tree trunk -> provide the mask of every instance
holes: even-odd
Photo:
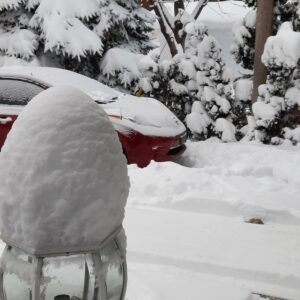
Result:
[[[265,83],[267,78],[267,70],[261,61],[261,57],[263,53],[265,44],[268,37],[272,35],[273,29],[273,20],[274,0],[258,0],[256,28],[255,52],[254,65],[253,91],[252,102],[253,103],[257,101],[258,93],[258,89],[260,85]]]
[[[139,0],[140,4],[146,9],[150,11],[154,9],[153,8],[152,1],[148,0]]]
[[[173,36],[171,35],[170,35],[169,31],[166,27],[166,24],[164,20],[160,10],[158,6],[156,4],[154,7],[154,11],[157,16],[161,16],[158,19],[158,21],[160,25],[161,31],[168,45],[170,52],[173,58],[177,53],[178,53],[176,45],[176,42]]]
[[[174,20],[169,19],[167,9],[163,1],[145,0],[139,0],[140,4],[145,8],[149,10],[153,10],[158,18],[158,21],[160,25],[161,31],[164,36],[170,50],[172,57],[178,54],[178,50],[184,51],[184,47],[186,36],[183,25],[181,19],[183,13],[186,7],[185,0],[178,0],[174,1]],[[196,0],[198,3],[191,15],[194,20],[196,21],[205,6],[209,0]]]

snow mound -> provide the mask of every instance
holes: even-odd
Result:
[[[285,95],[285,100],[289,107],[296,105],[300,106],[300,89],[297,87],[292,87],[288,89]]]
[[[300,128],[299,126],[293,129],[287,128],[286,128],[282,131],[284,131],[284,136],[285,138],[290,140],[295,143],[299,143],[300,141]]]
[[[242,78],[241,78],[237,80],[234,85],[235,91],[236,100],[244,102],[249,101],[251,100],[253,87],[253,82],[251,78],[246,78],[248,79]]]
[[[221,138],[223,142],[232,142],[236,141],[235,134],[236,134],[236,130],[234,125],[230,122],[227,120],[223,118],[220,118],[216,120],[215,128],[217,132],[221,133]]]
[[[259,119],[266,120],[271,120],[276,116],[277,112],[272,106],[267,104],[263,102],[255,102],[252,107],[254,115]]]
[[[192,106],[192,108],[191,113],[187,115],[186,120],[186,124],[193,134],[197,133],[200,134],[204,134],[206,137],[207,131],[207,129],[210,124],[212,124],[212,121],[203,107],[202,103],[199,101],[195,101]]]
[[[126,160],[122,154],[122,150],[114,129],[105,112],[88,96],[75,88],[65,87],[56,87],[49,89],[35,97],[26,107],[15,123],[0,154],[0,179],[1,183],[0,198],[0,228],[3,239],[32,253],[59,252],[82,250],[96,248],[113,232],[121,226],[129,188]]]

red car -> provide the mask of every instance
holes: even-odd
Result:
[[[92,97],[108,114],[117,132],[129,164],[135,163],[140,167],[144,167],[148,165],[151,160],[160,161],[172,161],[176,159],[185,151],[186,129],[182,122],[161,103],[154,99],[133,96],[121,93],[104,85],[99,82],[76,73],[60,69],[41,67],[5,67],[0,69],[0,150],[4,143],[6,137],[18,115],[26,104],[37,94],[51,86],[57,86],[62,85],[75,87],[83,91]]]

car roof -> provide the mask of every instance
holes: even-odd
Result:
[[[91,96],[94,100],[107,101],[115,97],[118,97],[122,94],[97,81],[87,77],[74,72],[62,69],[57,68],[45,67],[27,67],[14,66],[10,67],[0,67],[0,78],[7,78],[23,80],[35,83],[42,86],[46,88],[52,86],[71,86],[79,89]]]
[[[41,80],[40,80],[26,76],[16,75],[1,75],[0,73],[0,80],[7,79],[22,81],[32,83],[36,85],[42,87],[40,88],[46,89],[52,86],[48,83]]]

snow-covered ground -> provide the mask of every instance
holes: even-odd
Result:
[[[125,226],[128,237],[128,251],[129,283],[127,300],[183,300],[203,299],[208,300],[254,300],[262,298],[252,293],[265,294],[291,300],[300,300],[300,147],[281,147],[267,146],[251,143],[237,143],[223,144],[214,139],[204,142],[188,142],[188,150],[179,163],[153,163],[145,169],[139,169],[130,165],[131,190],[125,220]],[[246,223],[250,218],[259,218],[266,224],[262,225]]]
[[[258,294],[277,296],[273,299],[300,300],[300,148],[289,146],[268,146],[252,143],[221,143],[214,138],[204,142],[187,142],[188,149],[178,163],[152,163],[145,169],[129,166],[131,188],[124,223],[128,239],[127,251],[129,274],[127,300],[193,300],[197,299],[214,300],[257,300],[262,299]],[[252,218],[260,218],[265,225],[246,223]]]

